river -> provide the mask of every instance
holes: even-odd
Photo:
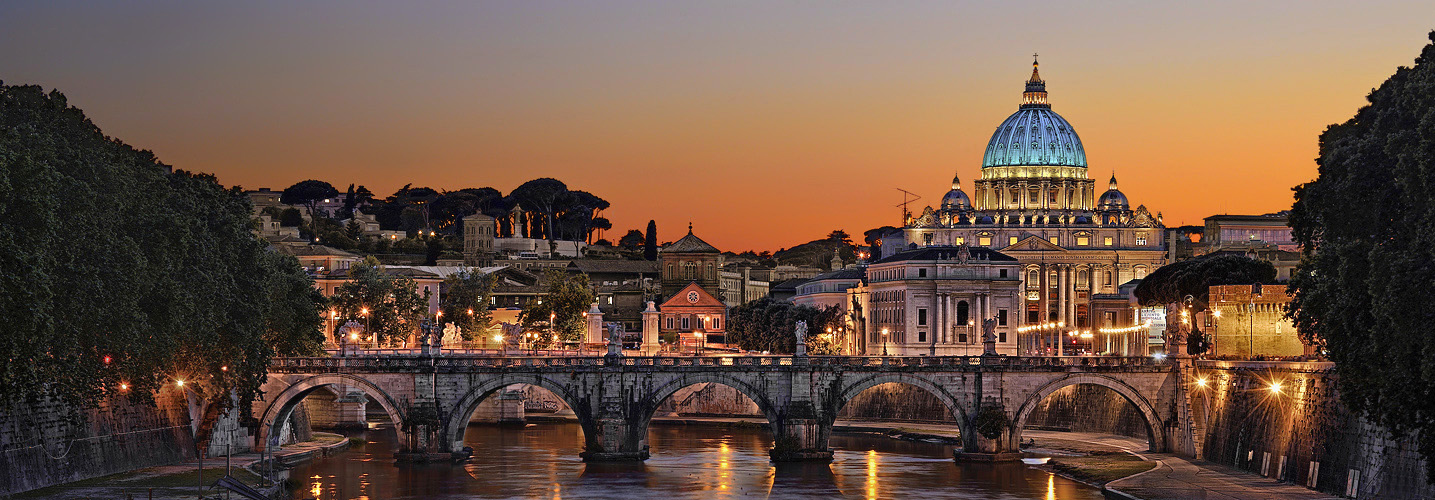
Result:
[[[836,434],[830,439],[836,455],[832,464],[773,464],[766,457],[772,441],[766,429],[652,424],[650,431],[651,458],[643,463],[589,464],[578,459],[583,434],[576,423],[538,423],[521,428],[471,425],[464,440],[476,453],[466,464],[396,465],[392,456],[394,433],[382,427],[362,433],[367,441],[335,455],[298,466],[291,472],[294,499],[348,500],[425,499],[614,499],[759,498],[782,499],[817,498],[907,498],[1091,500],[1103,498],[1098,490],[1021,464],[957,464],[951,459],[951,445],[905,441],[867,434]]]

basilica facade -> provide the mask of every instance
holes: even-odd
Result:
[[[906,214],[901,234],[883,242],[881,258],[916,248],[973,246],[991,249],[1016,259],[1020,273],[1020,313],[1014,315],[1024,332],[1035,332],[1020,339],[1022,353],[1065,353],[1058,340],[1099,329],[1117,327],[1115,318],[1093,318],[1090,305],[1094,294],[1114,294],[1122,283],[1142,277],[1165,263],[1164,227],[1161,218],[1140,205],[1134,208],[1118,187],[1114,173],[1102,192],[1088,174],[1088,163],[1082,142],[1070,122],[1053,111],[1035,61],[1030,79],[1026,81],[1020,108],[1001,123],[989,141],[970,197],[963,189],[958,175],[938,207],[927,207],[919,214]]]

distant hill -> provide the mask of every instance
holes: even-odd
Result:
[[[856,246],[849,243],[827,239],[820,239],[798,245],[791,248],[777,251],[772,255],[778,264],[819,267],[825,269],[829,267],[834,251],[838,252],[842,259],[844,265],[856,262]]]

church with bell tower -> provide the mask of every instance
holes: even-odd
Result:
[[[1000,123],[986,145],[979,172],[969,197],[957,174],[939,206],[904,215],[901,245],[883,245],[883,257],[921,247],[983,247],[1017,259],[1020,269],[1022,303],[1017,318],[1022,326],[1046,326],[1064,331],[1088,332],[1115,326],[1115,318],[1092,317],[1091,300],[1095,295],[1114,295],[1123,283],[1143,277],[1165,263],[1164,227],[1159,214],[1154,215],[1143,205],[1133,206],[1118,188],[1114,171],[1103,192],[1089,175],[1087,154],[1073,125],[1054,111],[1035,59],[1017,110]],[[1023,337],[1022,353],[1058,353],[1056,334]],[[928,301],[941,299],[904,296],[902,300]],[[937,325],[953,329],[958,325]]]

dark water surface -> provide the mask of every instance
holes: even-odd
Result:
[[[464,440],[477,451],[466,464],[396,465],[392,456],[394,435],[388,428],[365,432],[367,443],[295,468],[290,476],[297,485],[293,498],[300,499],[517,499],[773,498],[816,498],[1101,499],[1100,491],[1020,464],[955,464],[948,445],[902,441],[873,435],[833,435],[831,445],[837,450],[832,464],[772,464],[768,459],[771,437],[765,429],[651,425],[649,441],[652,457],[641,464],[585,464],[578,456],[583,440],[580,427],[573,423],[542,423],[520,428],[470,425]]]

